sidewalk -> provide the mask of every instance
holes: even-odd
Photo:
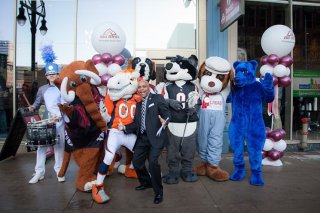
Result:
[[[306,152],[286,152],[285,156],[281,159],[284,165],[281,167],[263,166],[265,186],[261,187],[252,186],[248,183],[249,171],[248,161],[246,157],[247,175],[244,181],[240,182],[229,181],[225,182],[215,182],[205,177],[200,177],[200,181],[193,183],[186,183],[180,180],[179,185],[164,185],[164,201],[158,205],[153,204],[153,191],[149,189],[144,191],[135,191],[134,187],[138,185],[137,179],[129,179],[117,173],[113,174],[105,180],[106,192],[112,197],[108,204],[97,204],[92,201],[90,193],[79,192],[75,189],[74,182],[77,170],[75,163],[71,161],[66,177],[66,182],[58,184],[53,168],[54,158],[47,160],[45,179],[36,184],[27,184],[34,171],[36,152],[27,153],[22,146],[16,156],[0,162],[0,192],[0,212],[21,212],[25,213],[34,212],[108,212],[181,212],[185,213],[194,212],[200,213],[217,212],[221,213],[243,212],[248,213],[255,212],[268,213],[272,212],[277,213],[306,213],[319,212],[320,206],[320,151]],[[220,166],[230,172],[232,171],[232,154],[224,154]],[[162,154],[161,158],[162,172],[167,172],[165,163],[166,153]],[[196,164],[200,160],[196,158]]]

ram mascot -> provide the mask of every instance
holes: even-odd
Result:
[[[96,86],[100,84],[101,80],[98,74],[99,74],[91,60],[85,61],[75,61],[64,67],[61,71],[59,77],[56,81],[56,85],[59,85],[62,97],[67,103],[59,106],[60,110],[67,115],[66,121],[66,145],[63,164],[58,176],[62,178],[65,174],[71,157],[71,154],[79,168],[75,184],[77,189],[81,191],[90,191],[96,179],[97,168],[103,157],[103,149],[105,136],[105,132],[107,129],[107,123],[109,119],[105,110],[103,97],[100,95]]]

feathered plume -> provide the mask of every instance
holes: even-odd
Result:
[[[41,45],[40,49],[41,51],[42,59],[44,60],[45,64],[49,63],[53,63],[56,59],[56,56],[52,48],[52,42],[43,42]]]

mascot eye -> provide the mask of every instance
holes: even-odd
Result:
[[[243,72],[244,74],[248,74],[248,70],[244,70]]]
[[[212,72],[211,72],[207,70],[205,70],[204,73],[204,75],[211,76],[212,76]]]
[[[73,81],[71,81],[69,85],[72,87],[76,87],[78,85]]]
[[[80,79],[82,82],[86,82],[86,76],[82,75],[81,74]]]
[[[225,76],[226,75],[218,74],[216,77],[218,80],[223,81],[223,80]]]

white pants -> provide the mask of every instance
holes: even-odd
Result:
[[[108,165],[110,165],[111,164],[114,157],[116,151],[120,149],[121,146],[123,146],[127,147],[130,151],[133,151],[133,148],[137,138],[138,137],[134,134],[126,134],[122,131],[117,130],[119,129],[115,129],[111,128],[109,134],[105,152],[105,156],[103,162]]]
[[[64,153],[65,140],[64,125],[64,121],[60,121],[56,123],[56,133],[57,139],[56,144],[52,147],[54,147],[54,154],[55,160],[54,169],[56,173],[57,174],[58,174],[62,165]],[[46,152],[48,147],[38,147],[37,152],[37,156],[35,170],[36,174],[44,175],[46,173],[45,172]]]

